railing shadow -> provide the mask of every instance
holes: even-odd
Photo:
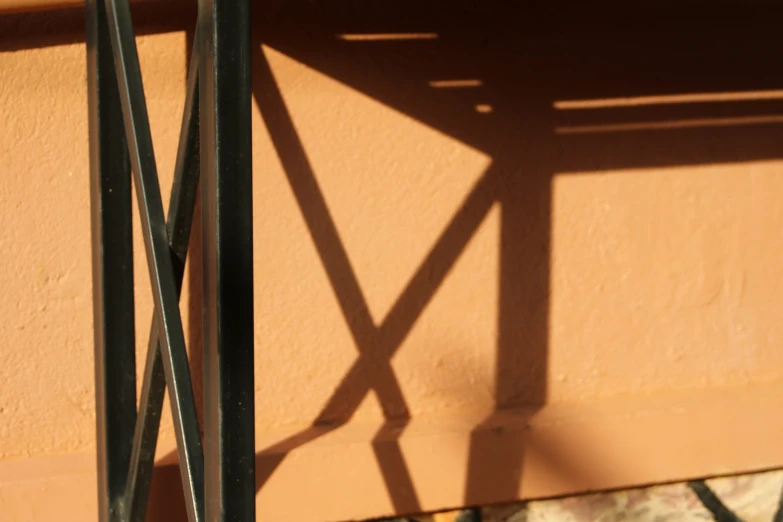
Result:
[[[559,17],[556,8],[535,9],[490,2],[480,7],[429,2],[359,5],[352,2],[334,3],[320,9],[310,4],[291,2],[260,13],[253,63],[254,97],[360,354],[360,361],[346,375],[311,428],[259,453],[256,478],[260,489],[290,452],[346,423],[372,383],[377,387],[386,418],[405,424],[408,409],[387,363],[495,201],[502,210],[495,404],[498,412],[521,407],[534,411],[546,401],[551,190],[551,176],[561,173],[751,161],[781,157],[783,95],[748,95],[740,100],[722,100],[718,92],[774,90],[783,85],[783,78],[766,64],[780,63],[783,53],[771,45],[774,28],[757,22],[737,30],[737,17],[699,19],[690,12],[666,23],[641,27],[601,12]],[[468,196],[403,291],[394,309],[406,318],[397,324],[384,322],[374,330],[353,271],[290,114],[261,47],[262,43],[492,157],[492,164]],[[521,486],[521,464],[528,441],[497,456],[487,430],[497,418],[494,413],[476,427],[470,446],[464,504],[473,505],[516,499]],[[417,511],[398,445],[393,457],[378,462],[397,514]],[[576,110],[558,108],[558,100],[619,99],[614,105]],[[650,104],[623,105],[622,99],[653,95],[668,97]],[[460,81],[469,88],[436,88],[431,80]],[[695,102],[677,96],[688,93],[715,93]]]

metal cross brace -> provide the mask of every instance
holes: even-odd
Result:
[[[199,19],[188,76],[187,91],[168,217],[165,221],[134,32],[128,0],[89,0],[86,5],[87,27],[93,251],[99,503],[101,521],[144,521],[165,388],[169,388],[183,486],[189,520],[255,520],[254,467],[252,220],[249,46],[249,1],[200,0]],[[202,194],[204,249],[205,455],[202,446],[178,300],[181,289],[200,174]],[[131,171],[136,193],[155,307],[137,416],[136,391],[131,204]]]

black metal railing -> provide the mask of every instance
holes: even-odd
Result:
[[[130,9],[128,0],[88,0],[86,5],[88,64],[98,463],[99,506],[101,522],[144,521],[165,388],[169,388],[183,488],[189,521],[251,521],[255,519],[254,450],[253,324],[250,32],[250,0],[199,0],[199,13],[187,83],[187,93],[167,221],[164,214]],[[178,300],[182,283],[199,180],[201,184],[203,247],[204,396],[204,441],[200,434]],[[135,188],[155,307],[137,411],[132,218],[132,182]]]

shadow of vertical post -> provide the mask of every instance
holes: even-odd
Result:
[[[551,182],[557,164],[551,130],[551,93],[543,87],[549,76],[534,51],[535,39],[505,32],[510,27],[493,19],[486,23],[477,18],[452,19],[450,14],[420,21],[416,9],[409,19],[393,19],[379,29],[379,15],[372,10],[331,21],[331,25],[296,37],[287,32],[270,37],[273,48],[381,102],[488,155],[492,162],[479,185],[492,186],[493,200],[501,204],[501,215],[498,319],[495,370],[495,411],[472,431],[464,499],[467,505],[515,499],[521,487],[524,437],[520,435],[498,437],[497,427],[509,410],[524,408],[527,414],[543,406],[547,392]],[[426,28],[428,34],[438,35],[424,48],[404,39],[377,42],[344,44],[336,35],[346,26],[355,34],[374,33],[414,34]],[[467,90],[426,88],[433,78],[472,78],[481,89]],[[464,36],[456,27],[477,31],[481,36]],[[455,214],[455,221],[473,203],[470,195],[464,207]],[[382,328],[397,335],[396,328],[385,322]],[[486,43],[497,38],[502,44],[491,46]],[[438,286],[426,281],[422,287],[431,288]],[[412,280],[406,292],[416,287]]]
[[[498,179],[501,213],[498,321],[498,331],[495,366],[494,412],[473,429],[470,440],[464,501],[467,506],[517,500],[520,494],[525,453],[526,438],[521,432],[507,436],[502,419],[503,412],[524,410],[526,416],[532,416],[546,402],[548,371],[548,335],[552,179],[554,165],[548,121],[549,103],[530,84],[514,85],[520,75],[537,79],[541,74],[524,54],[517,62],[509,61],[509,65],[519,67],[510,78],[488,78],[487,82],[496,85],[497,129],[504,137],[491,151],[494,161],[493,168]]]

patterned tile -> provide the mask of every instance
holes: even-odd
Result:
[[[771,522],[779,506],[781,493],[783,489],[783,470],[708,480],[706,482],[726,506],[745,522]]]
[[[631,520],[641,522],[680,522],[704,520],[712,520],[712,516],[691,489],[684,484],[677,484],[600,494],[594,494],[556,500],[530,502],[527,506],[527,522],[547,522],[555,520],[565,522],[618,522]]]
[[[700,521],[783,522],[783,513],[776,516],[781,502],[781,492],[783,488],[783,470],[761,473],[712,479],[703,482],[690,484],[682,483],[538,501],[501,506],[486,507],[480,510],[480,514],[471,510],[453,511],[411,518],[395,519],[382,522],[696,522]]]

